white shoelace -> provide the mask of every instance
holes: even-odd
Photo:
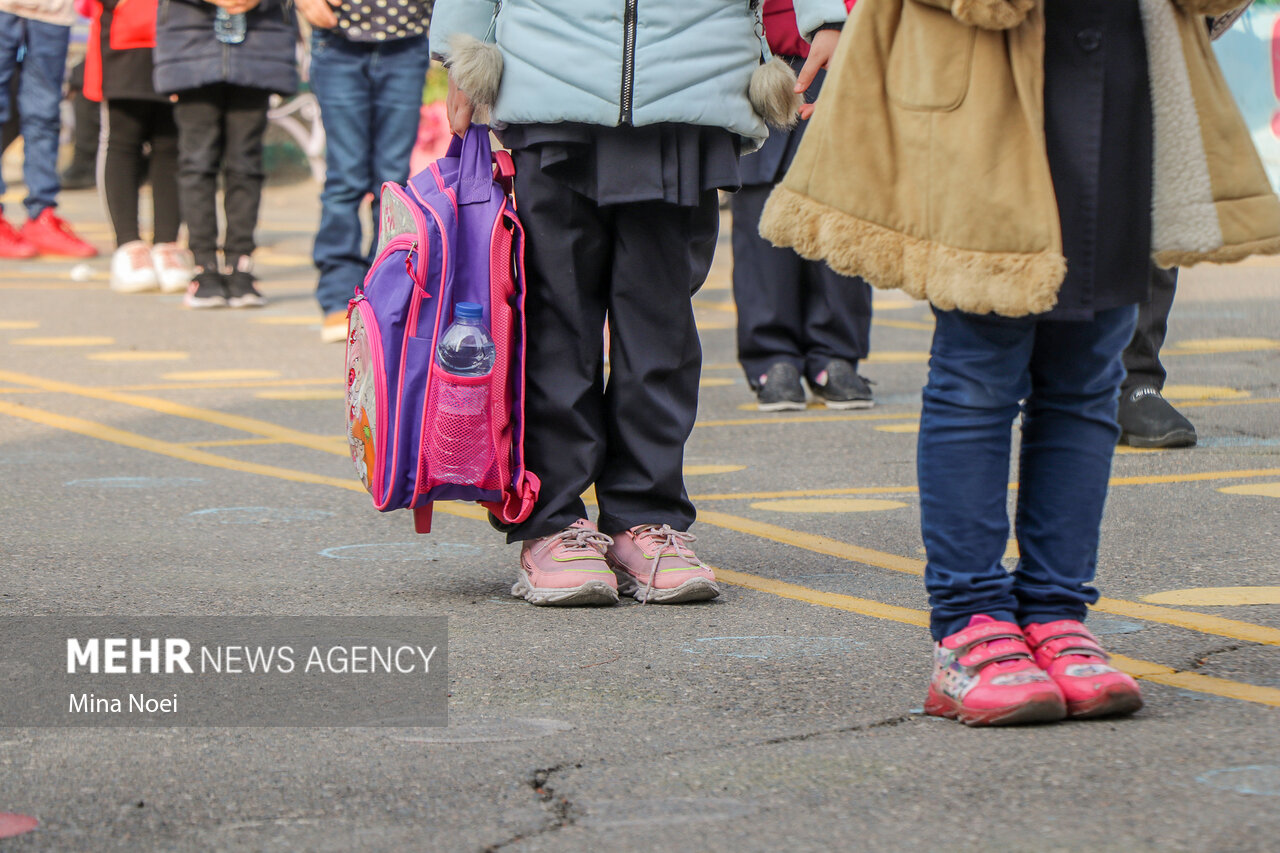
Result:
[[[647,604],[653,589],[660,562],[668,549],[673,550],[675,556],[684,557],[686,552],[690,558],[697,559],[687,544],[696,541],[696,535],[683,531],[674,530],[668,523],[660,526],[650,525],[634,535],[638,538],[651,537],[650,541],[657,541],[661,544],[654,558],[641,604]]]
[[[546,538],[532,550],[535,556],[556,544],[562,544],[571,549],[588,549],[599,555],[601,550],[613,544],[613,538],[598,531],[584,528],[568,528]]]

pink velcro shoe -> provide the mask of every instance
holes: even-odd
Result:
[[[997,621],[984,613],[972,617],[967,627],[935,644],[935,668],[924,707],[926,714],[957,719],[970,726],[1007,725],[1058,721],[1065,718],[1067,710],[1062,691],[1036,663],[1019,627],[1013,623]]]
[[[580,519],[558,533],[524,543],[521,552],[520,578],[512,588],[512,594],[536,605],[611,605],[618,601],[617,585],[612,571],[605,560],[604,551],[614,540],[598,531],[594,523],[586,519]]]
[[[1065,697],[1069,717],[1084,718],[1132,714],[1142,707],[1143,703],[1139,686],[1133,678],[1109,665],[1109,655],[1081,622],[1073,620],[1060,620],[1043,624],[1030,624],[1023,629],[1037,663],[1061,689]]]
[[[633,596],[642,603],[679,603],[712,599],[721,594],[712,570],[700,561],[688,545],[697,538],[686,532],[676,530],[669,525],[648,524],[636,526],[615,536],[613,544],[606,550],[606,559],[616,575],[620,594]]]

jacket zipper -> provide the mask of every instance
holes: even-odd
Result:
[[[634,69],[637,20],[637,8],[638,0],[626,0],[624,18],[623,49],[623,62],[621,86],[619,125],[628,125],[632,124],[632,107],[634,84]]]

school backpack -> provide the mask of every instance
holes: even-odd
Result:
[[[516,215],[512,184],[514,165],[508,153],[491,151],[487,126],[475,125],[460,139],[454,138],[446,155],[402,185],[389,182],[382,187],[376,257],[349,307],[346,357],[348,437],[352,461],[377,510],[413,509],[417,532],[430,532],[432,502],[439,500],[477,501],[505,524],[527,519],[538,493],[539,479],[524,468],[524,233]],[[495,350],[492,367],[485,376],[454,376],[437,363],[436,348],[459,302],[479,303]]]

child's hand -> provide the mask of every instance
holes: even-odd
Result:
[[[451,74],[449,80],[446,107],[449,125],[452,133],[459,136],[463,135],[471,124],[473,112],[473,106],[468,96],[458,88]]]
[[[295,5],[311,26],[320,29],[331,29],[337,25],[338,21],[333,9],[342,5],[343,0],[295,0]]]
[[[798,94],[805,93],[816,77],[818,71],[826,68],[834,53],[840,37],[841,30],[824,29],[819,31],[814,35],[807,58],[798,76],[794,92]],[[815,105],[807,102],[800,108],[799,115],[802,120],[807,120],[812,115]]]

